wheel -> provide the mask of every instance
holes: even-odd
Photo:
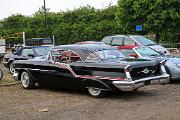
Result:
[[[104,96],[108,93],[107,92],[102,90],[98,88],[89,87],[88,90],[89,94],[93,97],[99,98],[102,97],[106,97]]]
[[[9,63],[9,70],[11,74],[13,74],[15,70],[13,66],[13,61]]]
[[[22,86],[26,89],[31,89],[35,87],[35,83],[31,74],[32,73],[30,73],[27,71],[23,71],[21,75],[21,80]]]
[[[3,77],[3,73],[1,69],[0,70],[0,79],[1,81]]]

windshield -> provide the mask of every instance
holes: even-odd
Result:
[[[38,56],[42,56],[47,55],[50,48],[51,47],[38,47],[33,49],[35,50],[35,51]]]
[[[114,50],[98,50],[94,52],[89,54],[86,60],[89,61],[104,60],[108,59],[112,59],[124,57],[124,56],[120,51],[116,50],[112,49]]]
[[[137,48],[136,49],[136,50],[141,56],[146,57],[153,56],[157,56],[161,55],[161,54],[152,49],[148,47],[139,47]]]
[[[133,37],[133,38],[142,45],[147,46],[151,45],[155,45],[156,43],[151,40],[146,38],[142,36],[137,36]]]

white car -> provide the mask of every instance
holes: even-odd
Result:
[[[170,53],[167,49],[162,46],[157,44],[151,40],[144,37],[145,36],[137,35],[116,35],[112,36],[107,36],[103,38],[102,42],[103,42],[112,46],[116,46],[117,48],[122,46],[131,45],[147,46],[161,53],[166,55],[170,55]]]

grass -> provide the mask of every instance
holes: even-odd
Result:
[[[18,82],[13,78],[12,74],[8,73],[6,75],[5,73],[2,80],[0,80],[0,85],[11,84]]]

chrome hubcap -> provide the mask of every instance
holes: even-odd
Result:
[[[26,87],[24,88],[28,87],[29,83],[29,77],[27,73],[25,72],[23,72],[21,76],[21,80],[23,87]]]
[[[98,88],[88,88],[88,89],[91,95],[92,94],[94,96],[96,96],[100,94],[101,90]]]

